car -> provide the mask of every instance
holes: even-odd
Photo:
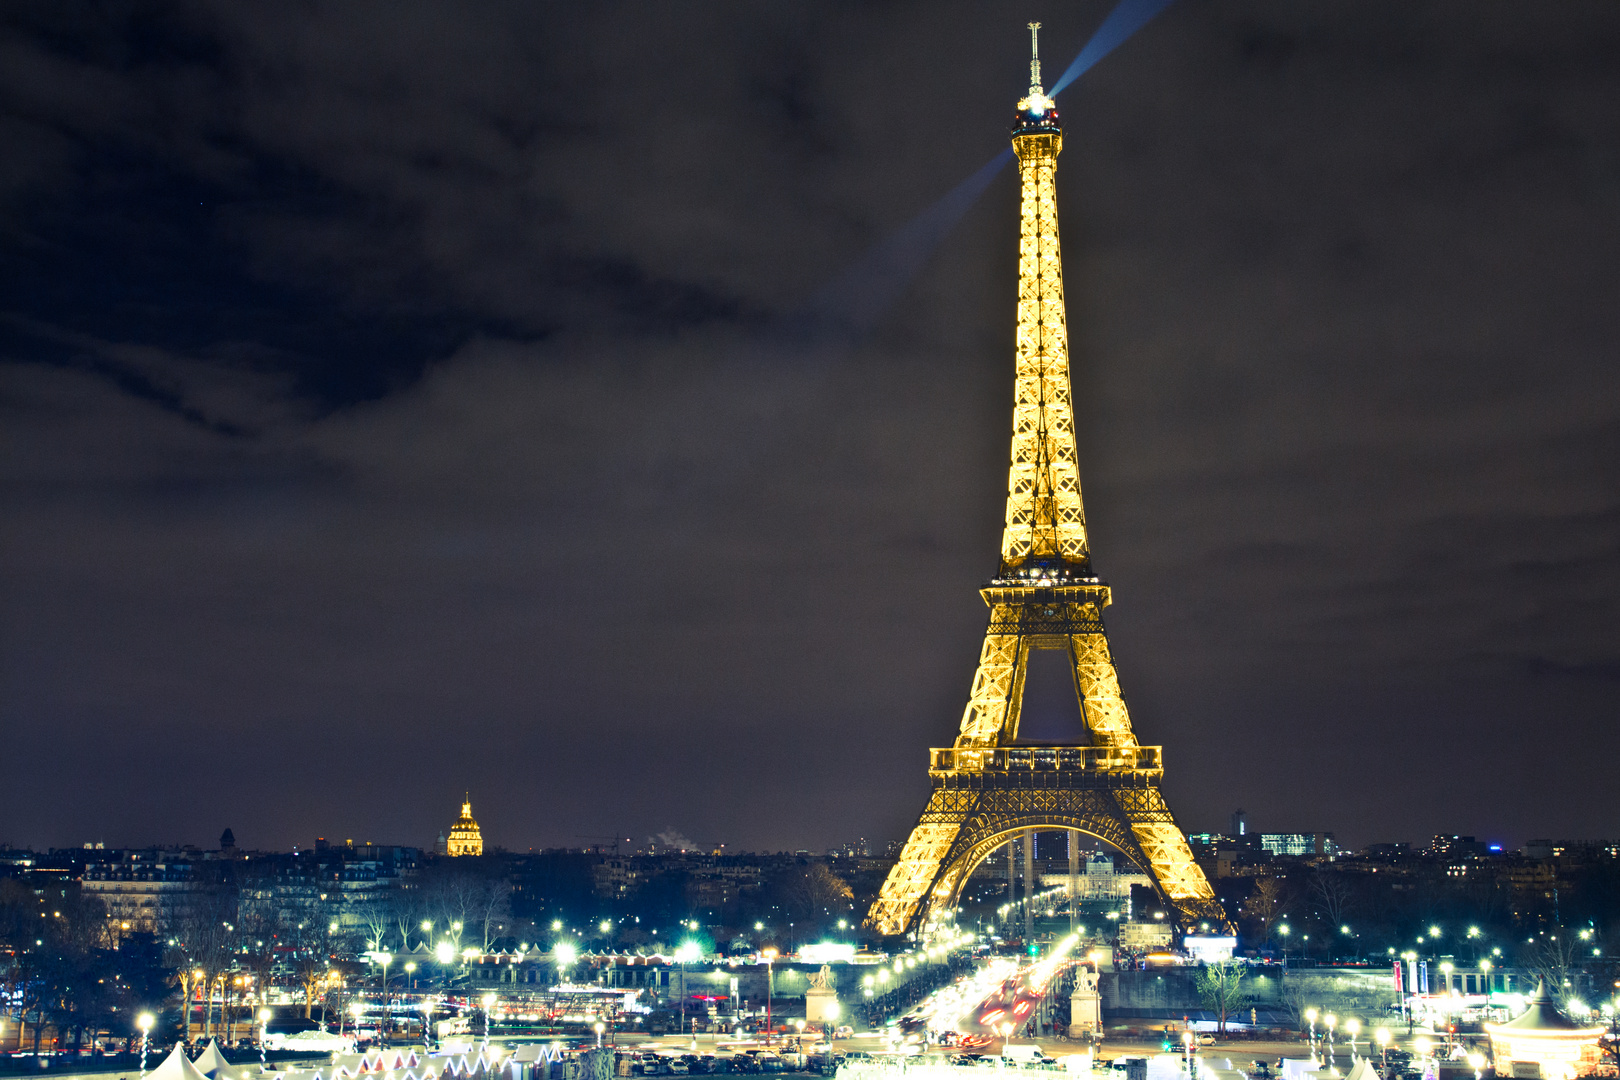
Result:
[[[832,1037],[835,1039],[845,1039],[852,1038],[854,1034],[853,1026],[848,1025],[842,1025],[835,1029]]]

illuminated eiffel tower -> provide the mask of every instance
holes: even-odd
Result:
[[[1019,102],[1011,138],[1020,166],[1021,200],[1015,394],[1009,490],[998,575],[980,591],[992,613],[956,745],[930,751],[931,797],[869,913],[868,922],[880,934],[898,934],[922,927],[955,905],[968,875],[997,848],[1037,830],[1067,830],[1096,837],[1118,849],[1150,877],[1182,926],[1228,927],[1228,920],[1161,795],[1162,750],[1137,743],[1117,678],[1100,612],[1110,603],[1110,588],[1092,573],[1077,465],[1055,192],[1055,167],[1062,141],[1058,112],[1042,89],[1038,53],[1033,52],[1029,95]],[[1016,741],[1030,649],[1067,650],[1089,745],[1029,744]],[[1026,840],[1026,876],[1031,864]]]

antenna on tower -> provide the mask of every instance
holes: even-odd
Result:
[[[1030,64],[1031,83],[1030,90],[1031,98],[1043,94],[1040,65],[1038,50],[1038,31],[1042,24],[1038,22],[1031,22],[1027,24],[1031,32],[1031,46],[1032,54]]]

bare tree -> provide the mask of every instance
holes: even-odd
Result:
[[[1319,870],[1310,880],[1309,888],[1311,897],[1318,911],[1335,933],[1344,924],[1354,905],[1354,893],[1350,884],[1342,873]]]
[[[1256,924],[1258,941],[1263,942],[1268,941],[1274,928],[1286,913],[1287,908],[1283,883],[1275,875],[1256,878],[1251,894],[1242,904],[1242,914]]]
[[[1203,1003],[1216,1013],[1218,1033],[1224,1035],[1229,1016],[1248,1006],[1252,1000],[1252,996],[1244,985],[1247,969],[1244,964],[1230,961],[1210,964],[1199,971],[1195,981],[1196,988]]]
[[[173,935],[182,950],[180,957],[191,971],[193,985],[204,987],[203,1035],[207,1036],[213,1031],[212,987],[230,966],[232,952],[236,942],[237,897],[233,882],[217,879],[199,883],[188,896],[186,906],[172,927]]]
[[[487,952],[495,940],[504,934],[505,924],[511,921],[510,897],[512,890],[509,882],[503,878],[493,878],[483,882],[478,898],[477,916],[482,929],[483,949]]]
[[[421,895],[417,890],[401,887],[396,889],[390,901],[390,910],[393,924],[399,936],[400,950],[408,953],[412,936],[421,933],[421,924],[424,918],[424,908]]]
[[[848,910],[854,894],[848,883],[821,863],[814,863],[785,882],[782,892],[783,898],[793,913],[808,922],[818,922]]]
[[[294,931],[295,937],[292,960],[293,977],[304,996],[304,1017],[308,1020],[312,1015],[314,1003],[319,993],[323,997],[331,967],[327,941],[321,934],[319,928],[299,924]]]
[[[1582,952],[1575,934],[1560,927],[1548,934],[1545,940],[1526,948],[1528,955],[1526,965],[1543,978],[1558,1007],[1563,1010],[1575,992],[1570,973],[1579,969]]]
[[[435,933],[450,939],[454,946],[459,950],[463,934],[481,921],[481,908],[487,896],[483,880],[477,875],[461,870],[448,870],[437,875],[423,885],[423,901],[435,924]]]
[[[276,962],[276,948],[287,936],[287,928],[275,914],[268,914],[266,908],[259,908],[243,914],[238,929],[240,937],[240,964],[252,977],[252,985],[258,988],[261,1000],[270,993]]]
[[[382,896],[372,896],[364,904],[358,905],[361,923],[365,933],[365,940],[369,951],[377,951],[382,949],[392,925],[392,914],[389,903]]]

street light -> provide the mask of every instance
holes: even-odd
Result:
[[[141,1077],[144,1078],[147,1070],[147,1058],[149,1033],[155,1021],[153,1014],[149,1012],[143,1012],[138,1016],[136,1024],[141,1033]]]
[[[484,1012],[484,1041],[487,1048],[491,1033],[492,1010],[497,999],[497,995],[492,992],[486,992],[481,999]]]
[[[596,1045],[599,1050],[602,1045],[602,1037],[605,1030],[605,1026],[601,1021],[597,1021],[593,1026],[596,1036]]]
[[[410,961],[405,964],[404,968],[408,977],[408,988],[414,991],[414,973],[418,967],[414,961]]]
[[[686,940],[676,950],[673,957],[679,965],[681,977],[681,1033],[684,1034],[686,1029],[687,993],[686,964],[700,959],[702,955],[702,948],[696,941]]]
[[[1303,1015],[1310,1025],[1310,1053],[1313,1060],[1316,1058],[1316,1022],[1318,1015],[1318,1010],[1312,1007],[1306,1009]]]
[[[1378,1027],[1374,1033],[1374,1038],[1381,1052],[1383,1066],[1381,1072],[1387,1075],[1388,1070],[1387,1059],[1387,1049],[1392,1037],[1390,1031],[1384,1027]]]
[[[771,1042],[772,1028],[772,1011],[774,995],[774,969],[773,964],[778,952],[774,947],[764,949],[761,953],[767,964],[768,987],[767,998],[767,1044]]]
[[[569,942],[556,942],[553,947],[552,953],[554,965],[557,969],[559,982],[566,981],[566,969],[577,960],[577,948]]]
[[[368,956],[381,967],[382,981],[383,1012],[378,1028],[380,1044],[387,1046],[387,1025],[389,1013],[389,998],[387,969],[393,958],[392,954],[386,951],[373,951]]]
[[[261,1008],[257,1013],[260,1024],[259,1046],[261,1058],[261,1072],[267,1071],[266,1050],[267,1025],[273,1014],[269,1008]]]
[[[1357,1060],[1358,1054],[1356,1047],[1356,1037],[1359,1033],[1361,1028],[1361,1024],[1359,1020],[1355,1018],[1348,1018],[1345,1023],[1345,1028],[1349,1037],[1353,1061]]]

